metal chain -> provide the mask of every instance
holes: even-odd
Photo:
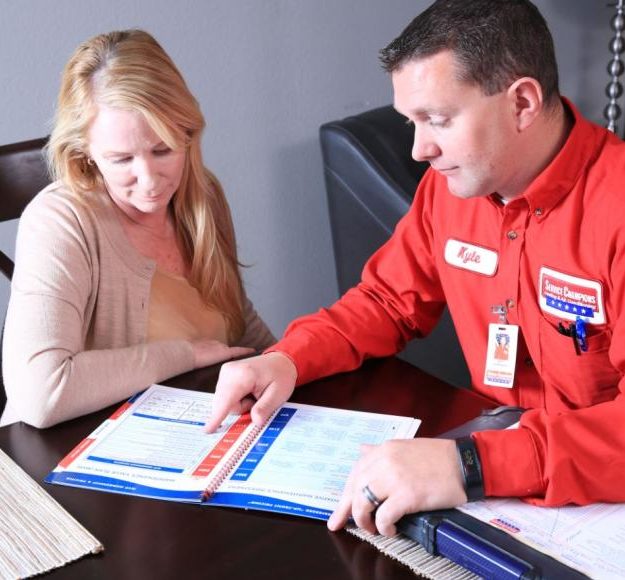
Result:
[[[611,79],[606,88],[606,94],[610,100],[604,111],[604,116],[607,121],[607,129],[613,132],[617,132],[617,121],[621,115],[621,107],[616,103],[623,93],[623,87],[619,80],[620,76],[625,68],[621,59],[621,55],[625,49],[625,38],[622,36],[625,28],[624,0],[619,0],[610,6],[616,6],[616,14],[612,17],[611,26],[615,33],[614,37],[610,40],[610,49],[612,56],[607,69]]]

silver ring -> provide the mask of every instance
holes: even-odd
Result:
[[[377,508],[383,503],[371,490],[367,484],[361,490],[367,500],[376,508]]]

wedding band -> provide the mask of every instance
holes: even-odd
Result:
[[[376,508],[380,506],[382,502],[371,490],[367,484],[362,488],[362,492],[367,500]]]

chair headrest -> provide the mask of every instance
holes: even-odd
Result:
[[[390,187],[394,188],[410,202],[414,195],[417,184],[428,167],[427,163],[414,161],[411,157],[413,134],[412,130],[403,117],[390,106],[385,106],[337,121],[329,122],[320,127],[320,136],[325,165],[333,169],[340,165],[343,172],[349,155],[358,157],[358,163],[367,165],[370,170],[375,173]]]

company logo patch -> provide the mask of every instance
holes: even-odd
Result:
[[[494,275],[497,270],[498,262],[498,253],[483,247],[453,239],[448,239],[445,246],[444,257],[446,262],[453,266],[468,270],[488,276]]]
[[[542,310],[564,320],[576,320],[577,316],[582,316],[589,324],[605,324],[605,312],[603,302],[601,282],[568,275],[543,266],[539,273],[539,303]]]

